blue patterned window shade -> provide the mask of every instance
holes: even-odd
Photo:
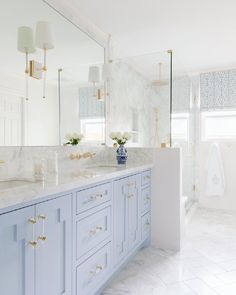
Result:
[[[104,117],[105,115],[105,106],[104,101],[99,100],[95,97],[94,96],[94,91],[93,87],[81,87],[83,88],[79,88],[79,117],[82,118],[91,118]]]
[[[228,70],[226,71],[222,71],[206,73],[200,75],[200,88],[201,110],[208,110],[231,109],[236,109],[236,70]]]
[[[190,108],[190,100],[191,86],[190,79],[186,76],[182,76],[184,77],[179,77],[174,79],[173,82],[173,105],[172,103],[173,112],[177,113],[182,112],[189,112]]]

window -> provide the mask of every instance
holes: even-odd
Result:
[[[211,112],[202,112],[202,139],[204,140],[221,139],[236,139],[236,111],[213,111]]]
[[[172,114],[172,138],[178,140],[184,141],[188,141],[189,133],[189,114],[187,113],[179,113],[177,114]]]
[[[103,142],[105,137],[105,119],[103,118],[91,118],[87,119],[81,119],[81,131],[84,136],[84,140],[87,142],[93,141],[98,142]]]

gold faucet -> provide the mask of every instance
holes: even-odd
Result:
[[[90,159],[94,157],[96,154],[97,153],[93,153],[87,152],[85,153],[77,153],[73,154],[73,153],[69,156],[71,160],[77,159],[78,160],[83,159],[81,158],[85,159],[90,158]]]
[[[3,164],[5,164],[5,161],[4,160],[0,160],[0,165]]]

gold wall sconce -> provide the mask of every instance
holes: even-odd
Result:
[[[94,93],[94,97],[95,97],[99,100],[101,100],[107,96],[109,96],[109,93],[105,91],[104,91],[100,88],[96,89],[96,85],[99,85],[100,81],[100,67],[98,66],[90,66],[89,69],[88,82],[92,83],[93,85]],[[107,82],[111,79],[111,62],[103,64],[102,69],[102,81]]]
[[[25,75],[26,73],[26,93],[25,97],[28,101],[28,77],[34,78],[40,80],[43,78],[43,98],[47,97],[46,96],[46,83],[47,61],[47,51],[54,48],[52,33],[52,28],[50,23],[45,21],[41,21],[36,23],[35,42],[32,28],[24,26],[18,28],[18,40],[17,47],[19,51],[25,54],[26,58]],[[33,54],[36,50],[36,48],[42,49],[44,53],[43,64],[37,61],[31,60],[29,63],[29,54]]]

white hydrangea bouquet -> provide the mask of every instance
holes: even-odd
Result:
[[[115,142],[119,145],[124,145],[127,141],[131,139],[131,133],[127,132],[124,132],[123,134],[120,132],[111,132],[110,134],[110,138],[115,141],[117,141]]]
[[[66,145],[78,145],[83,138],[84,136],[82,134],[76,133],[72,133],[74,134],[67,134],[65,138],[66,138],[67,142],[66,141]]]

